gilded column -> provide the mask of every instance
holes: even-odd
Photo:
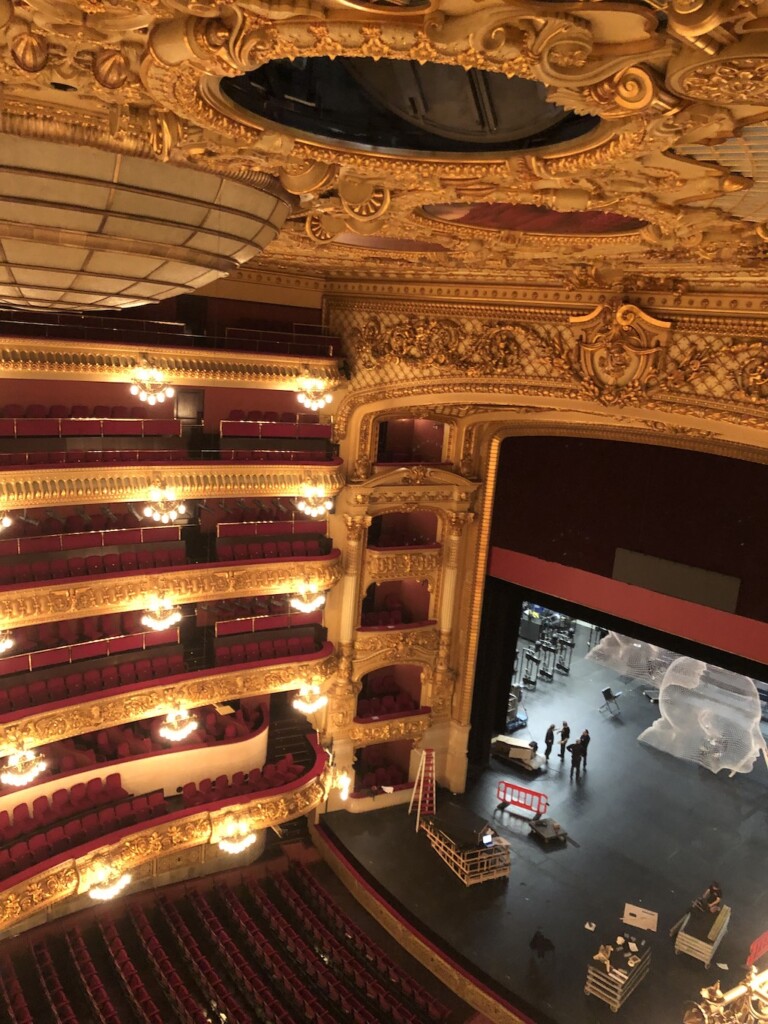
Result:
[[[470,512],[448,512],[443,536],[443,554],[438,617],[439,640],[434,672],[431,681],[431,692],[425,698],[432,708],[432,724],[425,742],[436,750],[438,779],[455,792],[463,789],[465,777],[465,764],[467,729],[457,728],[457,723],[451,721],[451,709],[457,674],[450,664],[454,617],[456,612],[456,594],[461,544],[465,526],[475,517]]]
[[[364,515],[344,515],[346,530],[343,561],[343,572],[340,584],[335,590],[337,633],[334,638],[338,656],[338,666],[335,680],[328,693],[329,699],[326,720],[327,739],[333,738],[334,750],[338,768],[353,774],[353,761],[354,751],[348,735],[354,714],[357,696],[357,687],[353,681],[353,666],[355,634],[359,604],[366,531],[371,524],[371,517]],[[327,805],[328,809],[336,809],[340,804],[336,796],[332,795]]]

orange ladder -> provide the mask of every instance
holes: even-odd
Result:
[[[413,810],[415,805],[417,810],[416,819],[416,832],[419,830],[422,816],[431,816],[435,814],[436,804],[435,757],[433,748],[425,748],[421,754],[421,758],[409,806],[409,815]]]

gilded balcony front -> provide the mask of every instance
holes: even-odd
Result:
[[[233,669],[205,671],[173,677],[111,692],[97,698],[71,701],[65,707],[41,705],[25,714],[0,725],[0,758],[22,745],[31,748],[58,741],[85,733],[164,715],[174,707],[193,708],[256,695],[263,695],[295,689],[298,681],[308,675],[332,681],[336,671],[337,660],[331,644],[327,644],[315,655],[298,661],[265,664],[253,663]]]
[[[223,462],[143,463],[134,467],[95,464],[37,466],[33,469],[3,469],[0,473],[0,507],[4,510],[102,502],[145,502],[151,486],[159,479],[182,499],[288,497],[300,496],[307,484],[322,488],[329,497],[335,497],[344,485],[344,476],[340,460],[333,460],[326,463],[229,463]]]
[[[316,583],[322,591],[331,588],[341,577],[340,552],[334,551],[328,556],[303,559],[198,565],[178,569],[87,577],[48,582],[44,584],[4,588],[0,594],[0,628],[11,629],[47,622],[146,608],[151,597],[161,594],[178,604],[287,593],[294,591],[305,582]]]
[[[366,583],[409,578],[435,580],[442,564],[442,549],[440,545],[430,545],[425,547],[380,548],[368,547],[366,553]]]
[[[47,867],[43,864],[41,870],[0,891],[0,933],[65,900],[87,892],[97,864],[108,864],[116,875],[128,872],[163,856],[215,841],[221,817],[233,811],[255,831],[279,825],[314,809],[325,799],[333,778],[333,768],[328,767],[326,752],[319,750],[314,768],[293,786],[254,799],[229,803],[189,814],[177,812],[152,821],[145,828],[137,828],[111,844],[109,838],[81,849],[81,854]]]

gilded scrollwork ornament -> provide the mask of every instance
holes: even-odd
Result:
[[[605,404],[623,403],[638,399],[658,373],[664,349],[671,327],[671,322],[657,319],[636,306],[620,300],[601,304],[586,315],[569,317],[569,322],[576,327],[576,347],[569,353],[572,365],[595,396]]]

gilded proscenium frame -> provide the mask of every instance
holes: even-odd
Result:
[[[198,386],[298,390],[300,378],[308,376],[324,380],[333,388],[341,382],[337,358],[269,355],[164,347],[145,348],[109,341],[100,346],[95,343],[0,337],[0,371],[5,377],[130,383],[137,368],[148,364],[163,371],[174,386]]]
[[[96,730],[109,728],[162,715],[179,706],[193,708],[251,696],[264,695],[291,690],[307,675],[318,676],[328,683],[335,677],[337,662],[336,654],[332,652],[298,662],[264,665],[254,664],[240,670],[197,673],[175,682],[134,689],[128,686],[113,694],[95,699],[71,702],[64,708],[47,709],[44,705],[20,718],[0,725],[0,758],[21,746],[32,748]]]
[[[0,892],[0,931],[10,928],[60,902],[86,892],[94,875],[97,862],[105,862],[121,874],[166,854],[209,843],[218,833],[220,819],[234,811],[257,830],[279,825],[314,809],[325,799],[332,780],[333,769],[326,764],[318,774],[287,792],[230,805],[212,812],[198,812],[166,822],[161,822],[133,831],[117,842],[108,843],[82,856],[67,860]]]
[[[88,577],[81,580],[64,580],[39,586],[20,587],[0,593],[0,626],[10,629],[46,622],[146,608],[150,598],[160,593],[176,604],[293,592],[304,583],[317,583],[322,591],[335,585],[341,577],[341,558],[338,553],[331,558],[272,561],[265,560],[222,565],[198,566],[148,574]]]
[[[344,473],[340,461],[328,464],[192,462],[180,464],[164,463],[143,463],[134,468],[95,464],[82,464],[70,467],[54,466],[23,470],[7,469],[0,470],[0,506],[4,509],[44,507],[67,504],[82,504],[110,502],[146,502],[149,489],[158,478],[182,499],[277,497],[292,497],[302,494],[306,484],[322,488],[329,497],[336,496],[345,483]]]

